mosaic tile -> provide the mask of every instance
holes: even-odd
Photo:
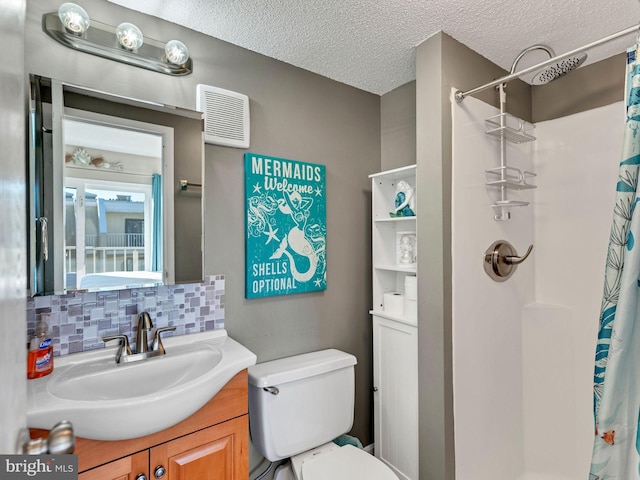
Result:
[[[80,306],[83,302],[81,294],[76,295],[74,294],[68,294],[70,295],[65,295],[60,298],[65,301],[67,305],[75,305],[80,304]]]
[[[145,310],[149,312],[155,327],[168,326],[176,326],[175,336],[224,328],[224,275],[206,276],[204,283],[153,287],[105,292],[91,292],[28,298],[26,302],[27,312],[27,336],[33,336],[39,313],[48,313],[49,330],[54,344],[54,355],[59,356],[104,347],[101,338],[105,335],[124,334],[129,336],[131,343],[136,342],[133,333],[138,314]]]
[[[83,336],[85,342],[85,344],[87,339],[92,339],[95,343],[95,339],[99,338],[98,337],[98,325],[97,324],[91,326],[84,329]]]
[[[145,298],[144,303],[144,309],[151,309],[156,307],[156,303],[157,303],[156,297],[151,295],[147,295]]]
[[[98,307],[91,310],[91,312],[90,317],[91,321],[96,321],[104,319],[105,315],[105,311],[104,307]]]
[[[118,308],[119,304],[117,298],[114,300],[105,301],[105,313],[113,313],[118,311]]]
[[[97,301],[97,293],[95,292],[88,292],[81,294],[82,298],[82,303],[87,304],[92,303],[96,303]]]
[[[39,297],[35,297],[35,307],[36,309],[41,308],[50,307],[51,303],[51,297],[53,296],[37,296]]]
[[[62,324],[64,325],[60,325],[60,329],[59,333],[61,337],[65,337],[67,338],[75,333],[75,324]]]

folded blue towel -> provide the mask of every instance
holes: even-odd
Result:
[[[340,436],[333,440],[333,442],[340,446],[351,445],[363,450],[363,446],[359,439],[355,437],[344,434]]]

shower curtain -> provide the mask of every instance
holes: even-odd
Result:
[[[638,184],[640,164],[640,61],[636,61],[639,44],[627,53],[627,116],[624,131],[623,152],[619,172],[613,220],[608,251],[594,374],[594,405],[595,435],[590,476],[590,480],[627,480],[640,479],[640,439],[638,430],[640,407],[640,208],[635,208],[640,199]]]

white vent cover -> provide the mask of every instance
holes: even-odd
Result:
[[[204,130],[206,143],[239,148],[249,148],[250,137],[249,99],[246,95],[212,86],[197,84],[197,100],[196,109],[204,113]]]

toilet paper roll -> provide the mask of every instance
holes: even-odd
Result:
[[[417,277],[412,275],[405,276],[405,281],[404,285],[405,289],[405,297],[410,300],[417,300]]]
[[[400,315],[404,315],[404,294],[397,292],[390,292],[383,295],[383,308],[386,313]]]
[[[404,315],[406,319],[412,320],[416,320],[417,318],[417,301],[408,299],[405,297],[404,305],[405,311]]]

